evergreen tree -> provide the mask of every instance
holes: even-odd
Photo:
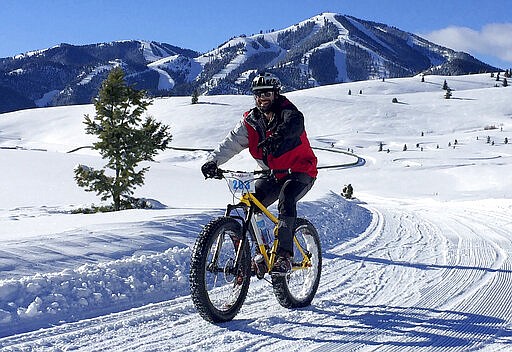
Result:
[[[86,134],[96,135],[98,141],[93,144],[93,149],[97,150],[107,163],[100,171],[83,165],[78,165],[75,169],[75,179],[80,187],[84,187],[86,191],[93,191],[104,200],[112,197],[114,210],[131,207],[122,197],[132,196],[134,187],[143,185],[145,174],[150,167],[138,168],[139,163],[143,161],[152,161],[158,150],[165,150],[172,138],[168,130],[169,126],[163,125],[148,116],[143,122],[141,116],[153,102],[146,95],[146,91],[139,91],[127,85],[124,79],[124,71],[120,68],[115,68],[110,73],[108,77],[103,83],[98,95],[94,101],[96,115],[92,117],[85,115]]]

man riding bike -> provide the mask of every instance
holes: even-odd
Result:
[[[246,148],[257,162],[262,169],[279,170],[290,170],[290,173],[276,172],[274,178],[259,179],[255,185],[255,196],[266,207],[278,200],[278,232],[279,244],[277,252],[277,259],[271,272],[282,273],[287,273],[291,271],[291,263],[290,259],[293,254],[293,231],[297,215],[296,204],[312,187],[317,175],[317,159],[310,145],[304,126],[304,116],[286,97],[280,94],[281,82],[276,76],[270,73],[261,73],[256,76],[252,82],[252,89],[256,106],[244,114],[242,119],[212,153],[208,157],[207,161],[201,168],[203,175],[207,178],[219,178],[218,167]]]

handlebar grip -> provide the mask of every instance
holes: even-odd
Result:
[[[292,172],[291,168],[287,168],[289,169],[275,169],[271,170],[271,174],[291,174]]]

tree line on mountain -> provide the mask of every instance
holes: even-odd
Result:
[[[137,88],[147,90],[151,96],[187,96],[197,90],[201,94],[250,94],[250,81],[256,71],[269,70],[279,75],[282,79],[285,91],[301,89],[327,84],[374,79],[412,76],[418,73],[450,75],[477,73],[491,68],[466,54],[439,47],[421,38],[388,26],[347,16],[335,15],[336,22],[325,18],[323,23],[318,23],[319,17],[278,32],[269,39],[263,32],[246,39],[227,42],[203,56],[209,61],[204,65],[196,60],[200,53],[175,47],[164,43],[131,41],[79,46],[65,44],[30,55],[22,55],[18,58],[0,59],[0,90],[11,98],[8,102],[0,101],[0,113],[45,104],[49,106],[79,104],[88,104],[97,93],[102,82],[113,67],[122,66],[129,84],[137,84]],[[149,61],[160,57],[168,57],[169,61],[161,61],[156,69]],[[169,86],[161,86],[163,70],[169,77]],[[190,81],[196,70],[201,70],[199,76]],[[338,68],[341,56],[345,64]],[[234,60],[243,55],[243,60]],[[340,23],[347,31],[340,28]]]

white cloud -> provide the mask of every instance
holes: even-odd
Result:
[[[458,27],[452,26],[424,34],[420,34],[420,36],[440,45],[459,51],[467,52],[475,55],[478,54],[495,57],[500,59],[512,63],[512,23],[495,23],[486,25],[479,31],[465,27]]]

